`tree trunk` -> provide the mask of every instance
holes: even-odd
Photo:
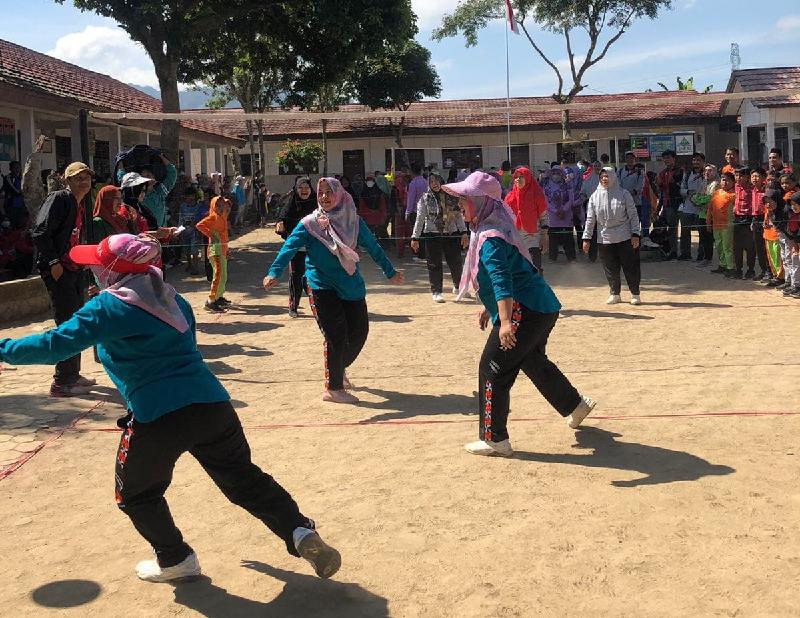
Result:
[[[570,117],[569,110],[565,108],[561,113],[562,139],[566,142],[572,140],[570,124]]]
[[[258,133],[259,167],[258,165],[259,176],[262,181],[265,179],[265,150],[263,126],[263,120],[256,121]]]
[[[403,141],[402,141],[404,125],[404,118],[402,118],[400,122],[396,125],[392,123],[392,128],[394,136],[394,140],[399,150],[400,154],[399,168],[411,166],[408,155],[403,146]],[[395,162],[396,166],[399,162]]]
[[[323,156],[323,168],[322,175],[327,178],[328,172],[328,154],[327,131],[327,119],[322,119],[322,134]]]
[[[246,126],[248,134],[248,141],[250,153],[250,175],[253,176],[255,168],[255,145],[253,128],[253,124],[251,120],[246,120]]]
[[[165,56],[152,58],[159,83],[163,113],[180,113],[180,106],[177,74],[178,60]],[[179,146],[180,124],[177,120],[163,120],[161,126],[161,134],[160,141],[161,149],[169,160],[178,165],[179,161]],[[187,174],[191,174],[191,170],[185,170]]]

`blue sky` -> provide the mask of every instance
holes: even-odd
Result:
[[[800,3],[796,0],[771,0],[763,5],[769,10],[755,10],[759,5],[741,0],[673,0],[673,10],[664,12],[656,21],[638,21],[610,51],[606,59],[588,72],[584,81],[586,94],[643,91],[661,81],[671,86],[677,76],[695,76],[695,85],[701,88],[711,84],[717,89],[725,89],[730,72],[730,43],[739,43],[742,68],[800,65]],[[125,82],[157,86],[152,66],[144,51],[110,20],[74,9],[69,0],[62,6],[50,0],[26,0],[6,9],[0,22],[0,38],[8,40],[112,76]],[[430,40],[430,32],[440,21],[443,14],[456,4],[455,0],[412,0],[419,19],[419,41],[430,49],[442,80],[442,99],[505,97],[505,25],[499,21],[481,32],[478,47],[466,49],[460,37],[438,43]],[[551,95],[556,87],[555,74],[535,54],[524,36],[511,35],[511,96]],[[563,63],[566,57],[561,38],[539,31],[537,37],[547,54]]]

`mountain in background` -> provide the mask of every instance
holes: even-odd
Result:
[[[199,90],[179,91],[180,106],[182,110],[191,109],[203,109],[207,107],[206,104],[210,96],[210,92]],[[133,84],[127,84],[146,94],[160,100],[160,91],[152,87]],[[232,108],[237,108],[241,106],[235,101],[234,101],[225,107]]]

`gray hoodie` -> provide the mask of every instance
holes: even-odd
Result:
[[[607,190],[600,185],[591,196],[587,205],[587,211],[586,222],[583,235],[583,240],[591,240],[596,225],[598,234],[598,244],[614,244],[628,240],[633,236],[641,236],[641,226],[634,200],[628,191],[619,187],[617,183],[617,176],[613,168],[604,168],[609,172],[609,186]]]

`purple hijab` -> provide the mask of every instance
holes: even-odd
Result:
[[[472,231],[466,257],[458,294],[456,300],[463,298],[470,289],[477,292],[479,288],[477,279],[477,275],[480,261],[480,253],[483,243],[490,238],[500,238],[515,247],[526,260],[532,263],[531,257],[524,245],[515,224],[515,216],[512,210],[504,203],[486,196],[474,198],[473,204],[482,201],[475,218],[470,224]]]
[[[360,222],[352,196],[345,190],[337,179],[330,177],[323,177],[318,180],[317,189],[318,208],[312,213],[303,218],[301,222],[307,231],[321,242],[331,253],[337,257],[344,270],[351,276],[355,273],[360,258],[355,249],[358,239]],[[326,212],[319,203],[320,197],[320,186],[323,182],[327,183],[333,193],[332,199],[334,206],[331,210]]]

